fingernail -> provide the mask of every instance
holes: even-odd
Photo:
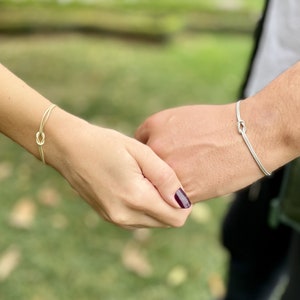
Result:
[[[191,205],[191,203],[185,192],[184,192],[182,188],[179,188],[176,192],[174,196],[174,197],[176,201],[182,209],[183,208],[189,208]]]

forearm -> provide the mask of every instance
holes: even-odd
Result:
[[[3,66],[0,63],[0,80],[1,84],[0,93],[0,132],[7,136],[20,145],[39,159],[40,157],[36,140],[36,132],[37,132],[44,113],[51,104],[51,102],[33,89]],[[52,166],[62,155],[58,153],[63,150],[63,135],[68,136],[72,131],[72,122],[84,122],[60,109],[57,106],[50,116],[45,126],[46,141],[44,146],[47,163],[51,162]]]
[[[245,121],[248,129],[247,133],[265,165],[268,170],[274,170],[294,159],[300,156],[300,120],[299,116],[300,110],[300,63],[297,63],[272,82],[265,88],[254,96],[246,99],[241,103],[241,111],[242,117]]]
[[[7,136],[25,148],[37,157],[39,152],[35,143],[35,134],[39,126],[44,111],[48,108],[51,102],[32,89],[25,83],[9,71],[4,66],[0,65],[0,80],[1,84],[0,95],[0,132]]]

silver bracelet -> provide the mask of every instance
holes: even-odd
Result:
[[[250,142],[246,134],[246,128],[245,121],[241,119],[240,112],[240,101],[242,100],[238,100],[236,104],[236,112],[237,122],[238,132],[242,135],[243,139],[247,146],[252,156],[256,162],[263,174],[267,176],[271,176],[271,173],[266,170],[259,159]]]

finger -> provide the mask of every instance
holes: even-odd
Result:
[[[164,204],[169,209],[171,208],[161,197],[159,193],[147,179],[140,174],[136,178],[136,173],[133,181],[129,180],[128,182],[124,181],[126,188],[121,188],[122,192],[122,196],[118,195],[118,193],[114,194],[110,200],[108,206],[104,206],[101,200],[101,195],[95,196],[93,201],[87,201],[91,206],[103,219],[118,226],[126,229],[143,228],[164,228],[172,226],[173,222],[176,225],[174,218],[174,213],[167,212],[163,214],[161,212],[162,208],[154,208],[153,210],[152,202],[159,202]],[[124,198],[123,191],[126,191],[126,197]],[[170,214],[172,218],[168,217]]]
[[[163,228],[170,227],[170,224],[165,222],[164,218],[158,219],[149,215],[143,211],[138,211],[122,205],[113,206],[108,209],[103,209],[101,205],[98,204],[98,202],[93,202],[91,205],[96,212],[106,221],[114,224],[118,226],[126,229],[149,228]],[[144,210],[149,210],[148,208],[144,208]],[[160,199],[160,203],[164,201]],[[156,215],[156,212],[151,214]],[[138,198],[142,200],[142,197]],[[147,193],[151,195],[151,193]]]
[[[135,153],[133,154],[143,174],[156,188],[163,199],[170,205],[177,208],[188,208],[192,205],[188,197],[184,191],[181,184],[174,171],[167,163],[162,160],[147,146],[141,147],[135,147],[134,149]]]
[[[146,124],[147,121],[146,121],[140,125],[137,129],[134,136],[135,136],[136,139],[145,144],[147,144],[148,141],[150,136],[149,131]]]
[[[121,227],[125,229],[132,230],[146,228],[168,228],[173,227],[169,225],[159,221],[155,219],[150,216],[146,216],[146,214],[141,223],[137,223],[130,225],[122,225]]]
[[[185,223],[191,211],[192,207],[191,205],[189,208],[183,209],[175,208],[171,206],[167,203],[161,199],[160,194],[159,196],[160,200],[153,198],[148,202],[153,204],[152,205],[151,209],[147,210],[146,211],[149,216],[155,218],[155,220],[159,221],[164,224],[165,229],[166,228],[173,227],[182,227]]]
[[[130,229],[149,228],[168,228],[172,226],[147,215],[142,215],[140,214],[135,216],[131,216],[131,218],[135,221],[126,223],[122,222],[117,222],[116,223],[114,219],[107,219],[107,221],[125,229]]]
[[[142,224],[142,220],[145,225],[146,220],[151,222],[151,227],[158,227],[155,223],[159,221],[159,227],[180,227],[184,224],[187,218],[191,211],[191,207],[187,209],[181,209],[177,207],[170,206],[162,197],[159,192],[148,179],[144,177],[140,177],[136,186],[135,184],[134,192],[130,192],[133,197],[131,199],[131,203],[128,204],[136,214],[134,218],[136,224]],[[140,222],[137,222],[137,220],[141,220]]]
[[[187,210],[176,209],[167,204],[161,197],[158,192],[149,181],[144,178],[137,180],[138,184],[130,194],[130,198],[123,203],[125,205],[120,205],[116,203],[107,209],[104,216],[103,212],[98,210],[105,220],[118,226],[126,229],[143,228],[157,228],[178,227],[184,224],[188,214]]]

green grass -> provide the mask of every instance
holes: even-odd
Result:
[[[6,138],[0,137],[0,165],[6,163],[13,168],[9,176],[1,180],[0,197],[1,201],[0,220],[1,231],[0,244],[0,255],[13,244],[20,250],[21,260],[15,271],[4,281],[0,283],[0,299],[11,300],[103,299],[108,300],[161,300],[170,299],[209,300],[211,296],[208,280],[212,274],[219,274],[223,278],[226,255],[219,243],[219,226],[228,201],[222,199],[216,199],[206,203],[211,211],[211,218],[201,225],[191,218],[183,228],[167,230],[152,230],[147,242],[139,242],[139,246],[146,254],[154,272],[148,279],[132,273],[123,266],[121,256],[128,242],[135,241],[133,233],[120,229],[99,219],[84,202],[77,197],[59,175],[43,166]],[[223,103],[235,100],[249,54],[251,39],[247,36],[205,35],[178,35],[171,43],[163,45],[138,43],[121,40],[72,34],[64,35],[9,37],[0,37],[1,62],[51,100],[71,112],[98,124],[115,128],[129,134],[150,114],[168,107],[194,103]],[[15,203],[22,197],[28,197],[36,204],[37,212],[33,226],[26,230],[17,229],[9,225],[9,217]],[[55,207],[44,206],[39,200],[39,191],[48,186],[59,193],[61,200]],[[176,266],[182,266],[187,272],[187,280],[177,286],[170,285],[167,280],[169,272]]]

